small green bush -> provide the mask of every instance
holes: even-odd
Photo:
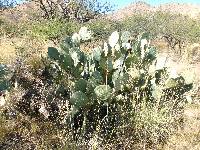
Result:
[[[191,43],[198,42],[200,37],[199,31],[200,25],[199,21],[195,20],[188,16],[184,16],[180,14],[173,14],[165,12],[154,12],[156,13],[148,14],[136,14],[130,17],[125,19],[121,22],[123,23],[122,29],[130,31],[133,35],[137,35],[142,32],[147,32],[151,34],[152,38],[164,38],[168,44],[169,48],[173,49],[175,53],[179,53],[181,54],[182,49],[189,43]]]
[[[70,21],[61,21],[57,19],[54,19],[50,20],[43,20],[39,22],[35,22],[31,25],[30,30],[30,34],[34,37],[36,37],[40,39],[46,40],[50,40],[58,42],[65,36],[67,35],[71,35],[78,29],[80,25],[76,22]]]
[[[97,40],[101,39],[106,40],[113,31],[121,29],[121,25],[122,26],[120,22],[108,20],[109,19],[98,19],[94,20],[91,20],[91,21],[84,24],[86,26],[90,28],[93,32],[93,37],[94,41],[95,39]]]

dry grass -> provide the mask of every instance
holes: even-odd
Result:
[[[187,58],[182,57],[182,60],[179,62],[175,62],[170,65],[174,67],[181,73],[186,75],[187,79],[192,80],[194,84],[193,90],[188,94],[192,95],[193,101],[186,106],[184,113],[184,125],[180,128],[178,129],[177,133],[171,136],[167,144],[165,145],[164,150],[199,150],[200,148],[200,75],[200,65],[199,60],[197,60],[193,61],[193,57],[197,57],[197,55],[191,55],[199,46],[194,47],[192,44],[191,46],[187,47],[189,51],[184,51],[186,52],[185,56],[189,56]]]
[[[184,120],[185,120],[183,128],[180,128],[177,133],[170,138],[168,143],[164,148],[164,150],[199,150],[200,148],[200,105],[198,104],[191,104],[187,106],[184,113]]]
[[[11,41],[7,40],[9,39],[2,38],[4,39],[0,39],[0,63],[6,63],[10,64],[16,56],[15,53],[15,48]]]
[[[0,63],[8,64],[12,64],[14,63],[17,56],[17,53],[19,53],[20,49],[24,49],[25,52],[27,56],[33,59],[41,55],[41,54],[46,55],[48,47],[52,46],[55,47],[55,45],[51,42],[43,41],[35,39],[25,38],[27,37],[19,38],[14,38],[10,39],[5,37],[1,37],[0,42]]]
[[[151,44],[156,46],[157,49],[161,52],[163,52],[164,51],[165,53],[165,50],[168,50],[168,46],[166,42],[164,40],[156,39],[154,40],[153,40]],[[167,52],[168,52],[169,51],[167,51]]]
[[[170,137],[166,145],[162,148],[160,149],[169,150],[199,150],[200,148],[200,75],[200,57],[199,53],[200,47],[198,43],[189,45],[184,49],[184,54],[180,57],[178,57],[168,51],[167,50],[167,46],[164,42],[160,41],[154,41],[152,44],[156,45],[161,56],[167,56],[169,57],[169,61],[167,62],[167,66],[172,67],[176,69],[178,73],[181,73],[188,80],[194,82],[194,86],[193,90],[187,95],[192,95],[193,101],[193,102],[188,104],[185,109],[184,114],[184,123],[182,127],[180,127],[176,133]]]

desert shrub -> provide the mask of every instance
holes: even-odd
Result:
[[[57,44],[64,36],[68,35],[72,35],[79,27],[79,24],[75,22],[67,21],[61,21],[57,19],[52,19],[54,20],[43,20],[35,22],[34,22],[30,28],[30,34],[34,37],[36,37],[40,39],[47,40],[51,40],[56,42]]]
[[[53,19],[57,18],[61,20],[75,20],[81,22],[86,22],[90,20],[90,19],[94,19],[94,18],[99,16],[97,15],[104,14],[112,10],[112,6],[107,2],[106,1],[104,2],[97,0],[86,0],[66,1],[55,1],[57,2],[50,0],[45,1],[41,0],[42,1],[31,0],[34,2],[39,6],[42,14],[43,18],[48,19]]]
[[[160,24],[159,28],[158,29],[161,35],[165,38],[169,45],[172,49],[175,49],[176,46],[178,46],[180,51],[183,48],[184,44],[191,43],[199,41],[199,23],[198,21],[193,19],[188,16],[185,16],[177,14],[164,13],[158,12],[158,13],[154,15],[155,23]]]
[[[121,30],[121,26],[122,24],[120,22],[108,20],[109,19],[98,18],[100,19],[95,19],[83,24],[84,25],[92,30],[92,39],[91,39],[88,41],[86,41],[80,45],[83,52],[89,52],[94,48],[100,45],[106,41],[111,33],[116,30]]]
[[[174,51],[175,52],[180,54],[182,53],[182,49],[189,43],[199,42],[199,36],[200,38],[199,29],[200,25],[198,20],[193,19],[188,16],[184,16],[180,14],[173,14],[166,12],[155,12],[157,13],[149,14],[136,14],[130,17],[123,20],[123,29],[127,30],[131,32],[136,35],[137,35],[142,32],[147,32],[151,34],[153,38],[163,38],[168,44],[169,48],[173,49]]]
[[[101,39],[106,40],[112,32],[116,30],[120,30],[121,28],[121,23],[116,21],[112,21],[107,19],[99,18],[101,19],[97,19],[91,20],[91,21],[84,24],[86,26],[90,28],[93,32],[93,40],[98,39],[98,40]]]
[[[149,45],[149,34],[141,34],[137,40],[130,42],[131,34],[126,31],[119,34],[117,31],[113,32],[109,38],[108,42],[91,50],[90,53],[84,53],[80,48],[81,44],[90,39],[92,34],[86,27],[82,27],[79,32],[67,37],[61,44],[60,49],[48,47],[48,56],[42,60],[44,64],[37,76],[31,75],[31,72],[28,73],[21,69],[14,73],[20,88],[26,90],[23,94],[17,98],[14,105],[15,111],[23,116],[26,116],[31,125],[33,120],[38,120],[36,126],[41,125],[40,129],[45,131],[40,139],[45,149],[53,148],[53,144],[48,145],[52,138],[51,136],[60,137],[55,139],[56,143],[60,143],[59,148],[64,148],[66,145],[72,148],[109,148],[115,149],[122,148],[133,149],[135,145],[139,144],[144,147],[151,147],[156,148],[156,145],[164,142],[173,131],[174,127],[182,120],[181,116],[185,103],[183,94],[192,88],[192,83],[186,83],[183,77],[165,67],[161,61],[155,64],[156,56],[156,49]],[[51,128],[41,129],[46,123],[52,125],[53,131]]]
[[[2,18],[0,22],[1,26],[0,31],[1,31],[0,36],[13,37],[22,37],[25,33],[26,35],[27,28],[28,26],[22,23],[18,23],[12,22],[6,19],[4,19]]]
[[[125,18],[122,23],[123,23],[123,30],[126,30],[131,32],[131,33],[136,35],[136,36],[143,32],[149,32],[151,31],[150,24],[150,20],[151,16],[148,14],[134,14],[134,15],[128,18]],[[153,32],[150,33],[153,35]]]

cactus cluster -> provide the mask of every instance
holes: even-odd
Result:
[[[160,87],[162,92],[165,89],[180,86],[180,87],[185,86],[184,79],[180,76],[173,78],[170,74],[165,66],[161,67],[157,70],[155,62],[156,58],[156,49],[150,46],[150,42],[149,35],[146,33],[141,35],[136,42],[130,42],[131,37],[130,33],[126,31],[121,34],[116,31],[109,37],[108,43],[105,42],[103,46],[95,47],[91,52],[87,54],[80,50],[80,45],[83,41],[91,39],[91,32],[84,27],[80,30],[79,34],[75,33],[72,37],[73,38],[67,37],[61,45],[60,51],[55,48],[49,47],[48,52],[49,58],[55,62],[54,64],[62,73],[62,71],[66,72],[70,74],[71,78],[70,80],[74,83],[74,88],[71,89],[73,96],[71,97],[77,97],[77,101],[83,98],[85,102],[89,102],[88,99],[96,99],[96,98],[100,101],[109,101],[113,96],[117,96],[116,94],[125,90],[130,90],[134,87],[143,87],[147,86],[156,87]]]
[[[80,110],[84,110],[85,112],[91,108],[104,106],[111,107],[114,105],[120,107],[115,107],[116,111],[122,106],[128,105],[130,113],[136,113],[135,109],[139,104],[143,104],[147,107],[154,107],[158,110],[172,100],[174,105],[183,100],[183,94],[192,88],[192,83],[186,83],[183,77],[179,75],[174,75],[172,71],[165,67],[165,65],[156,61],[156,49],[150,45],[150,37],[148,33],[144,33],[139,36],[137,41],[131,41],[131,34],[127,31],[120,33],[116,31],[112,33],[107,42],[104,42],[104,44],[93,49],[88,53],[83,52],[80,48],[80,45],[84,42],[90,40],[92,33],[85,27],[81,28],[79,33],[75,33],[72,37],[68,37],[64,40],[59,49],[51,47],[48,48],[48,57],[51,61],[51,66],[54,70],[53,80],[57,83],[62,85],[70,94],[69,103],[73,106],[74,112],[73,114]],[[65,85],[63,82],[62,78],[65,78]]]

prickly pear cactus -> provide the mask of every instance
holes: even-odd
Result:
[[[84,26],[79,32],[74,34],[72,37],[68,37],[64,40],[59,49],[50,47],[48,50],[48,58],[56,67],[59,73],[58,75],[53,77],[56,81],[64,79],[67,80],[67,86],[71,94],[69,102],[77,109],[86,110],[91,107],[103,105],[120,105],[125,102],[130,108],[133,104],[146,103],[144,105],[160,107],[167,101],[171,101],[171,99],[179,101],[184,93],[188,91],[192,88],[192,83],[186,84],[183,77],[176,75],[172,75],[164,65],[157,69],[158,63],[156,65],[156,48],[151,46],[149,34],[145,33],[140,35],[137,41],[131,41],[131,34],[127,31],[120,33],[116,31],[112,33],[107,42],[91,50],[90,53],[84,53],[80,48],[81,43],[90,39],[93,33]],[[62,82],[58,82],[58,84],[62,84]]]

